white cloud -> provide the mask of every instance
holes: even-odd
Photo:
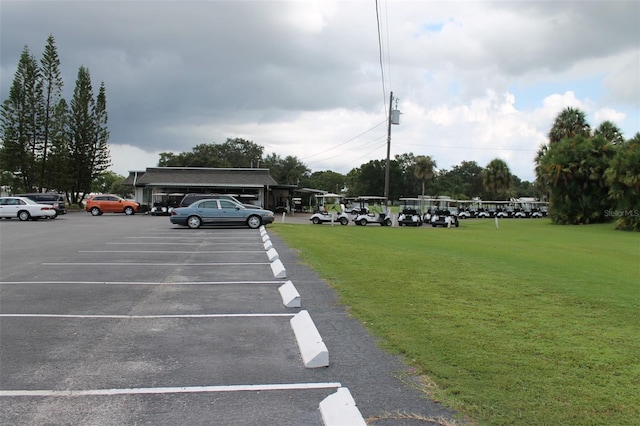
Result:
[[[142,171],[149,167],[153,167],[157,166],[159,158],[159,152],[155,153],[151,153],[134,146],[130,145],[109,144],[110,154],[111,154],[112,166],[108,169],[120,175],[127,177],[130,171]]]

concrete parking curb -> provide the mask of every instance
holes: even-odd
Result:
[[[295,287],[291,281],[287,281],[287,282],[278,288],[281,296],[284,306],[291,308],[296,308],[301,306],[301,300],[300,295]]]
[[[276,250],[273,247],[267,250],[267,255],[270,261],[274,261],[279,259],[279,256]]]
[[[366,426],[366,423],[357,407],[355,402],[347,388],[341,386],[335,393],[330,395],[320,402],[319,407],[323,421],[325,426]]]
[[[305,367],[310,368],[327,367],[329,364],[329,355],[328,350],[307,310],[302,310],[291,319],[290,323],[295,335],[298,345]]]
[[[283,264],[280,259],[277,259],[270,264],[272,270],[275,278],[286,278],[287,276],[286,270]]]

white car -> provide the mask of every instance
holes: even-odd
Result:
[[[0,217],[8,219],[14,218],[16,217],[22,221],[25,221],[30,219],[35,220],[41,218],[55,218],[57,213],[54,207],[50,205],[42,204],[37,203],[28,198],[22,197],[0,197]]]

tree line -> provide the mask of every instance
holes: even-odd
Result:
[[[160,154],[159,167],[225,167],[268,168],[272,177],[280,184],[344,193],[348,196],[367,195],[383,195],[386,159],[372,160],[353,169],[345,175],[331,170],[318,171],[312,172],[301,160],[293,156],[282,157],[274,153],[265,155],[263,147],[251,141],[239,138],[234,138],[220,144],[214,143],[197,145],[192,151],[175,154],[167,151]],[[475,196],[484,199],[506,199],[519,196],[534,197],[538,194],[533,183],[521,180],[510,172],[504,160],[495,159],[485,167],[481,167],[474,161],[464,161],[450,170],[438,169],[435,161],[430,156],[416,156],[412,152],[394,156],[390,163],[390,179],[389,198],[394,201],[401,197],[415,197],[419,195],[447,195],[457,199],[470,199]]]
[[[103,81],[95,98],[88,68],[80,65],[71,101],[67,102],[62,96],[64,86],[60,71],[60,61],[54,38],[51,34],[47,40],[41,60],[37,61],[27,46],[23,47],[7,100],[3,101],[0,114],[0,185],[11,187],[13,193],[54,191],[67,194],[69,203],[79,203],[91,191],[94,180],[110,167],[110,156],[108,144],[106,89]]]

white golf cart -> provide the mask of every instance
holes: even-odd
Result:
[[[181,200],[184,195],[183,193],[153,193],[152,196],[152,206],[149,213],[154,216],[170,216],[173,209],[179,206]]]
[[[331,193],[325,193],[327,194],[316,195],[318,202],[318,208],[313,215],[309,218],[313,224],[320,224],[328,222],[332,223],[336,222],[342,225],[347,225],[349,221],[349,217],[345,210],[344,204],[342,202],[342,196]]]
[[[356,225],[365,226],[368,224],[378,224],[382,226],[392,226],[392,221],[391,216],[388,211],[386,204],[387,199],[385,197],[377,196],[362,196],[357,198],[360,205],[359,212],[367,212],[357,214],[353,220]]]
[[[421,204],[421,199],[417,198],[398,198],[401,203],[400,212],[398,218],[398,226],[422,226],[423,222],[422,220],[420,204]]]

